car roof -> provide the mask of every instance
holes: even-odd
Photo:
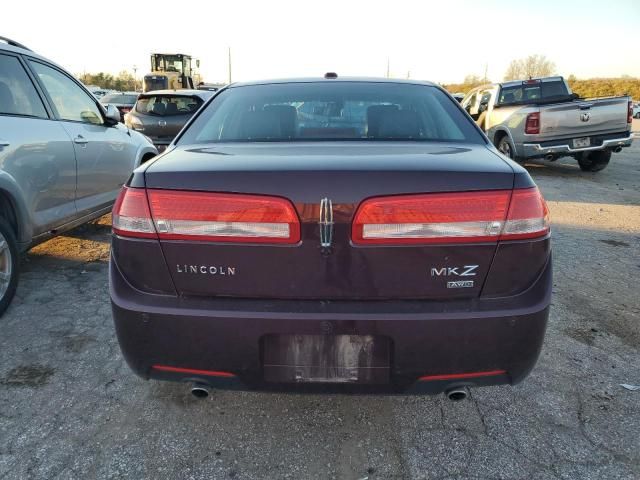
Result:
[[[184,89],[167,89],[163,90],[156,90],[142,93],[141,95],[147,96],[156,95],[162,95],[185,96],[198,96],[204,99],[211,96],[216,92],[208,90]]]
[[[29,49],[16,46],[8,43],[0,42],[0,51],[5,51],[17,54],[20,54],[32,57],[43,61],[55,66],[60,69],[66,72],[66,69],[47,58],[40,55]]]
[[[395,79],[379,77],[339,77],[335,78],[313,77],[304,77],[302,78],[289,78],[251,81],[232,83],[229,88],[260,85],[275,84],[300,83],[327,83],[332,82],[375,83],[409,84],[428,86],[437,86],[432,82],[407,79]]]

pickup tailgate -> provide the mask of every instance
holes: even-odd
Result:
[[[581,100],[564,103],[540,106],[541,127],[539,137],[546,138],[569,138],[620,132],[628,129],[627,119],[628,111],[628,97],[614,97],[609,98],[586,100]]]

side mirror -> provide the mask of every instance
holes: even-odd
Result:
[[[111,104],[107,104],[106,107],[106,118],[111,121],[117,123],[121,121],[121,116],[120,112],[115,106]]]

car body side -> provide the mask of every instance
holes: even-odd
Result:
[[[105,144],[119,160],[109,175],[109,152],[101,149],[99,158],[91,158],[91,146],[87,149],[88,155],[81,163],[77,160],[72,137],[53,107],[51,100],[29,64],[35,62],[57,71],[71,80],[90,97],[94,98],[88,90],[61,67],[34,52],[3,44],[0,48],[0,53],[17,59],[27,74],[46,111],[46,117],[36,118],[15,114],[0,114],[0,139],[7,140],[7,145],[0,147],[0,157],[2,164],[0,171],[0,198],[3,216],[13,225],[19,249],[23,251],[52,236],[109,212],[118,190],[114,187],[110,194],[101,183],[99,175],[106,173],[105,181],[117,182],[116,175],[121,175],[121,184],[127,179],[125,169],[130,172],[144,161],[156,155],[157,151],[144,137],[135,132],[131,132],[123,125],[101,126],[110,136],[110,140]],[[92,199],[88,196],[83,208],[77,208],[76,192],[79,181],[87,184],[86,194],[90,195],[92,187],[105,192]],[[87,136],[99,130],[98,126],[78,125],[74,127],[86,130]],[[50,185],[58,185],[58,191],[48,191]],[[84,175],[80,181],[78,175]]]

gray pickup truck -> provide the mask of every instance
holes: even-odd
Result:
[[[516,160],[542,158],[552,161],[564,156],[572,156],[577,160],[582,170],[595,172],[603,169],[608,165],[612,152],[618,152],[623,148],[631,145],[632,102],[629,96],[582,99],[572,93],[570,87],[562,77],[557,76],[484,85],[471,90],[462,101],[462,107],[467,111],[498,149],[507,156]]]

